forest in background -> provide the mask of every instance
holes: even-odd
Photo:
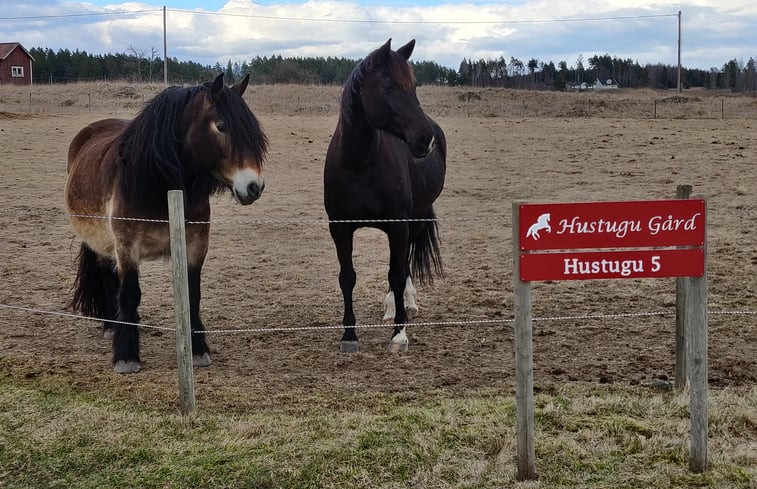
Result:
[[[514,57],[493,59],[463,59],[457,70],[442,66],[432,61],[411,61],[419,85],[494,87],[526,89],[562,90],[583,82],[591,84],[596,80],[613,80],[622,88],[668,89],[677,87],[677,67],[660,63],[642,65],[631,59],[624,59],[604,54],[584,59],[582,55],[570,66],[567,61],[547,62],[531,59],[524,61]],[[214,66],[168,58],[168,79],[170,84],[197,83],[211,79],[223,71],[228,84],[238,80],[250,72],[252,83],[259,84],[298,83],[311,84],[342,84],[359,60],[331,57],[306,57],[259,56],[241,63],[229,60],[225,66],[218,62]],[[95,55],[85,51],[61,49],[57,51],[47,48],[36,47],[29,50],[34,59],[34,83],[65,83],[77,81],[110,80],[127,80],[137,82],[163,82],[163,61],[155,50],[149,53],[132,48],[126,53]],[[707,70],[682,68],[681,81],[684,88],[697,87],[748,92],[757,91],[757,64],[751,56],[747,62],[731,59],[720,67]]]

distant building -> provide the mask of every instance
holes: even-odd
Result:
[[[594,87],[593,86],[588,84],[585,82],[581,82],[568,86],[568,90],[574,91],[578,91],[580,92],[590,90]]]
[[[18,42],[12,42],[10,43],[0,43],[0,85],[12,84],[23,85],[32,85],[32,66],[34,59],[30,53]]]
[[[582,82],[571,85],[565,88],[569,91],[576,91],[580,92],[589,91],[598,91],[612,89],[618,89],[619,87],[618,82],[612,79],[608,79],[604,82],[598,79],[596,79],[594,83],[590,84],[586,82]]]
[[[616,89],[619,87],[617,81],[612,79],[608,79],[604,82],[598,79],[597,78],[592,86],[593,90],[599,90]]]

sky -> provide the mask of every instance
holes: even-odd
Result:
[[[690,0],[683,2],[614,0],[575,2],[559,0],[163,0],[158,3],[146,1],[93,0],[0,0],[0,42],[19,42],[28,49],[35,47],[78,50],[93,54],[137,52],[163,54],[163,5],[166,9],[167,53],[170,58],[210,65],[248,61],[257,56],[335,56],[360,60],[391,37],[395,48],[416,38],[413,61],[433,61],[456,70],[463,59],[510,59],[565,62],[574,67],[580,56],[585,61],[592,56],[607,54],[644,63],[677,65],[678,11],[682,12],[681,61],[684,68],[720,68],[732,58],[746,63],[750,57],[757,59],[757,0]]]

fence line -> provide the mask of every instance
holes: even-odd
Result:
[[[381,223],[404,222],[455,222],[478,221],[504,221],[509,222],[511,216],[504,214],[487,214],[489,215],[448,216],[438,217],[431,219],[397,219],[331,220],[327,218],[312,217],[296,218],[249,218],[243,215],[239,215],[233,218],[222,218],[209,221],[185,221],[186,225],[236,224],[242,222],[253,224],[278,224],[325,225],[333,223]],[[132,221],[158,223],[169,223],[168,219],[157,219],[137,218],[122,216],[105,216],[86,214],[70,214],[63,211],[54,210],[42,211],[29,211],[18,209],[4,209],[3,212],[36,217],[55,216],[73,218]],[[747,209],[733,209],[729,212],[738,216],[753,217],[754,213]]]
[[[184,221],[188,225],[200,225],[221,224],[245,222],[253,224],[330,224],[365,223],[369,224],[382,223],[413,222],[442,222],[491,221],[508,220],[509,216],[502,214],[492,214],[477,216],[456,216],[429,218],[406,218],[370,219],[349,219],[333,220],[326,218],[249,218],[242,216],[232,219],[215,219],[211,221]],[[38,217],[47,216],[61,216],[71,218],[130,221],[169,224],[169,219],[155,219],[118,216],[107,216],[87,214],[71,214],[61,211],[28,211],[11,209],[10,212],[18,214]]]
[[[9,305],[0,303],[0,309],[14,310],[38,314],[71,318],[76,319],[101,322],[106,320],[105,319],[72,313],[60,312],[22,306]],[[168,327],[156,326],[142,323],[138,323],[114,320],[107,320],[113,323],[141,327],[147,329],[151,329],[165,331],[174,331],[176,328]]]
[[[13,310],[37,314],[100,322],[105,321],[118,324],[129,325],[148,329],[164,331],[175,331],[176,327],[167,327],[99,318],[70,313],[51,311],[32,307],[9,305],[0,303],[0,309]],[[594,314],[550,316],[532,318],[533,322],[581,320],[614,319],[637,317],[665,316],[677,314],[673,311],[634,312],[628,313]],[[345,325],[325,325],[323,326],[283,326],[264,328],[206,329],[201,333],[210,334],[270,333],[275,332],[296,332],[343,329]],[[407,323],[408,326],[476,326],[512,323],[514,319],[503,318],[499,319],[459,320],[432,321]],[[724,310],[722,311],[708,311],[708,315],[757,315],[757,310]],[[352,327],[358,329],[373,329],[394,327],[394,323],[375,323],[373,324],[357,324]]]
[[[378,219],[356,220],[331,220],[324,218],[249,219],[242,217],[235,219],[223,219],[211,221],[185,221],[189,225],[209,225],[213,223],[237,223],[241,221],[257,224],[321,224],[344,223],[382,223],[405,222],[484,221],[507,220],[510,216],[497,214],[481,216],[439,217],[431,219]],[[656,311],[606,314],[563,315],[538,318],[531,318],[534,322],[606,319],[674,315],[676,311]],[[240,328],[207,330],[203,332],[209,334],[221,334],[306,331],[342,329],[344,325],[326,325],[324,326],[282,326],[267,328]],[[122,220],[169,224],[169,219],[152,219],[115,216],[104,216],[84,214],[70,214],[56,210],[30,212],[32,211],[11,210],[16,213],[35,216],[50,215],[81,218]],[[107,319],[28,307],[8,305],[0,303],[0,309],[8,309],[40,314],[101,322]],[[407,323],[416,326],[482,325],[512,323],[514,319],[484,319],[480,320],[454,320],[413,323]],[[165,331],[175,331],[175,328],[111,320],[106,320],[113,323],[136,326],[141,328]],[[708,311],[708,315],[757,315],[757,311],[747,310],[742,311],[732,310],[730,311]],[[380,324],[357,324],[354,328],[363,329],[393,327],[393,324],[378,323]]]

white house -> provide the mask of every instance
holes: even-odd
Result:
[[[612,79],[608,79],[604,82],[598,79],[597,78],[592,86],[592,90],[599,90],[618,89],[618,83]]]

